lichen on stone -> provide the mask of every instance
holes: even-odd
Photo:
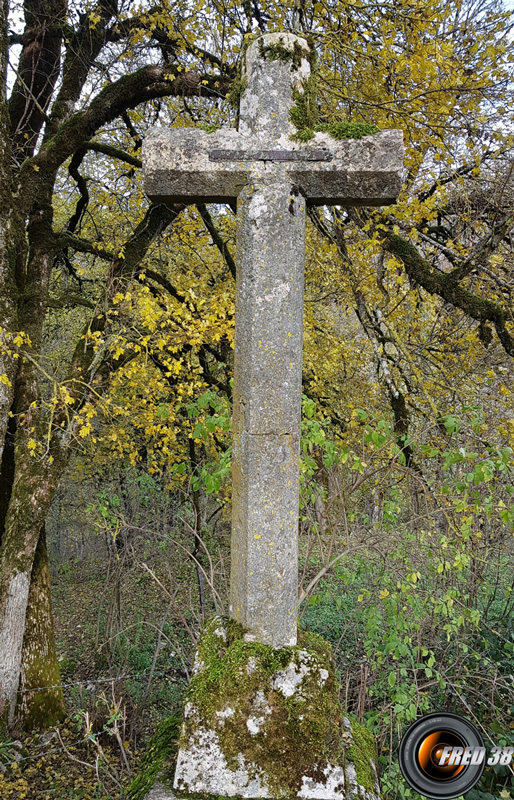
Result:
[[[356,800],[378,800],[373,737],[364,727],[344,716],[338,697],[331,646],[315,633],[299,631],[299,645],[279,649],[245,640],[243,626],[231,620],[216,618],[208,623],[200,640],[197,656],[201,668],[192,678],[185,704],[179,746],[185,750],[198,748],[201,766],[209,772],[223,764],[225,782],[209,793],[180,780],[169,796],[207,800],[221,800],[220,791],[238,800],[242,797],[314,798],[331,796]],[[142,800],[157,779],[157,797],[168,796],[165,787],[172,785],[179,721],[176,714],[160,725],[147,747],[139,773],[128,789],[129,800]]]
[[[269,645],[245,641],[243,628],[233,621],[215,618],[206,627],[201,637],[197,656],[203,668],[193,676],[188,693],[179,745],[186,761],[188,751],[202,773],[202,746],[219,749],[218,759],[224,763],[225,775],[236,788],[240,785],[231,776],[243,776],[241,786],[255,781],[263,790],[262,797],[291,798],[310,791],[316,793],[325,781],[345,782],[348,774],[354,793],[373,792],[376,784],[370,760],[373,756],[372,736],[354,722],[350,732],[340,704],[330,645],[314,633],[300,632],[298,645],[276,649]],[[202,780],[189,782],[184,772],[175,784],[179,790],[190,793],[194,785],[201,786]]]

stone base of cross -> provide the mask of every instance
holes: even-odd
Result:
[[[161,776],[145,800],[167,800],[206,797],[261,798],[268,800],[380,800],[373,736],[362,726],[345,716],[341,707],[330,647],[321,637],[302,631],[298,646],[279,648],[243,640],[243,627],[231,620],[215,617],[206,627],[200,639],[184,713],[176,764],[165,764]],[[162,782],[174,774],[172,790]]]
[[[337,762],[345,759],[339,743],[331,765],[322,751],[311,752],[311,764],[301,761],[304,773],[294,780],[290,775],[281,788],[266,771],[263,741],[268,740],[283,714],[260,701],[264,691],[272,692],[282,670],[294,675],[289,703],[315,703],[322,715],[324,700],[309,688],[316,670],[328,671],[315,660],[309,667],[309,648],[292,650],[297,644],[299,467],[306,204],[385,205],[396,201],[402,178],[403,150],[401,131],[388,130],[359,140],[335,140],[325,133],[317,133],[309,143],[294,142],[290,111],[310,74],[309,47],[305,40],[290,33],[264,35],[252,43],[246,54],[245,73],[246,88],[241,99],[239,128],[208,133],[197,129],[155,129],[148,134],[144,147],[145,189],[155,203],[237,203],[237,259],[233,426],[233,465],[230,617],[242,630],[239,648],[256,644],[272,650],[283,649],[284,666],[265,678],[242,705],[223,703],[223,687],[214,681],[211,686],[217,700],[211,704],[188,701],[174,785],[184,791],[247,797],[297,796],[338,800],[348,796],[351,772]],[[227,739],[227,730],[243,738],[237,761],[227,760],[219,743]],[[283,753],[295,758],[286,744],[291,733],[283,719]],[[191,683],[192,698],[197,687],[200,676]],[[240,668],[251,673],[248,659]]]

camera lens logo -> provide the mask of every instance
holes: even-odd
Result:
[[[471,723],[458,715],[450,713],[433,713],[420,718],[409,727],[400,742],[399,755],[399,763],[404,777],[411,787],[421,794],[436,800],[451,800],[460,796],[472,788],[478,781],[482,774],[485,764],[485,749],[481,736]]]

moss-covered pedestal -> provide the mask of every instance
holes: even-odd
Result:
[[[215,618],[206,627],[199,644],[193,675],[185,704],[172,791],[158,782],[146,800],[167,800],[174,797],[222,796],[248,798],[298,798],[326,800],[379,800],[373,739],[368,731],[344,716],[338,697],[330,645],[314,634],[302,632],[297,646],[275,649],[268,645],[245,641],[241,626],[230,620]]]

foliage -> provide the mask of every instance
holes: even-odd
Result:
[[[0,772],[0,794],[6,800],[21,798],[28,800],[36,800],[45,795],[63,800],[114,800],[120,797],[120,789],[113,780],[110,785],[100,764],[98,773],[107,785],[103,786],[99,783],[95,766],[91,743],[83,742],[77,743],[77,737],[69,727],[51,730],[45,742],[37,735],[24,737],[24,754],[22,760],[15,762],[7,772]],[[117,757],[108,744],[104,743],[104,753],[113,763]],[[133,754],[129,752],[128,756],[133,760]]]
[[[3,771],[12,764],[15,763],[19,754],[19,743],[9,739],[0,742],[0,763],[2,771]]]

